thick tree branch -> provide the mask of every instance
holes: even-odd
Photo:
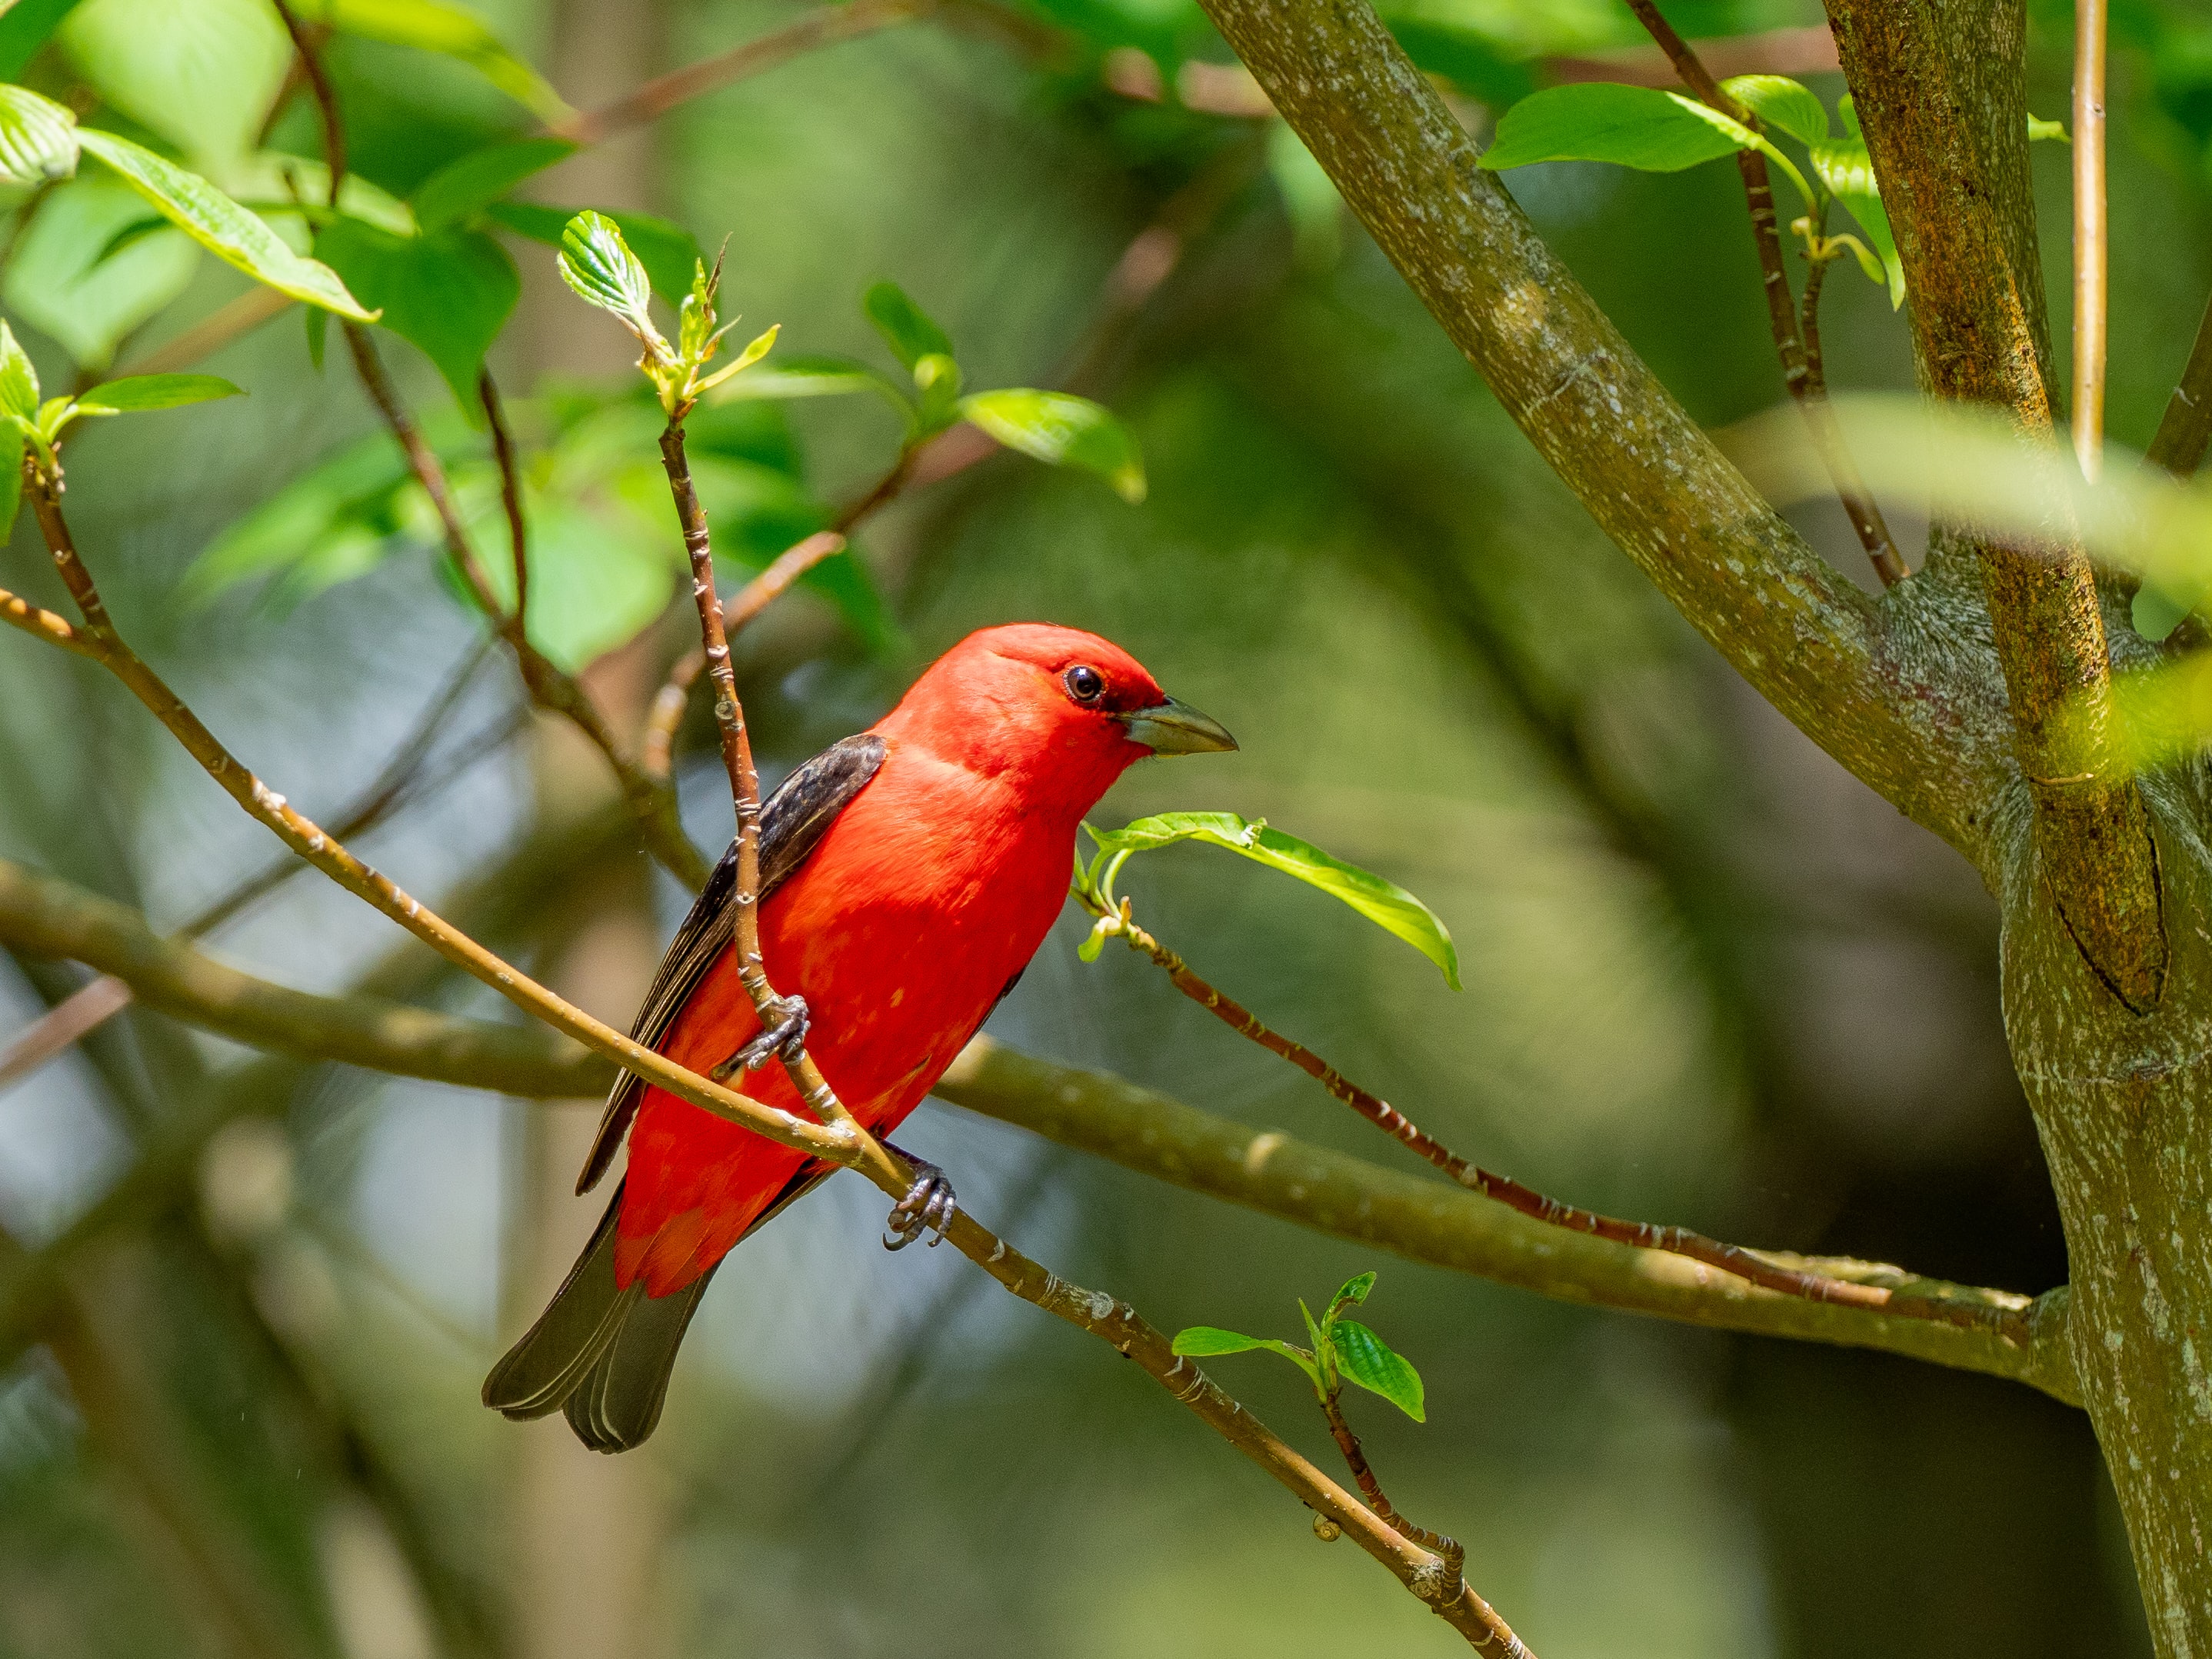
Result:
[[[1778,1295],[1682,1257],[1552,1228],[1455,1186],[1395,1171],[1209,1114],[1112,1077],[1057,1065],[977,1038],[943,1078],[939,1097],[1146,1175],[1341,1238],[1553,1297],[1747,1333],[1871,1348],[2030,1383],[2070,1402],[2075,1398],[2063,1345],[2050,1334],[2063,1292],[2039,1299],[1927,1279],[1880,1264],[1760,1253],[1774,1264],[1888,1291],[1880,1309]],[[602,1094],[615,1072],[601,1056],[532,1030],[433,1014],[389,1000],[421,993],[422,985],[386,969],[351,997],[319,997],[269,983],[156,936],[140,916],[61,880],[0,863],[0,945],[31,954],[64,956],[127,980],[147,1002],[185,1022],[305,1057],[340,1059],[370,1069],[544,1098]],[[550,842],[536,878],[504,867],[479,887],[530,895],[568,881],[579,854],[611,846],[620,821],[604,813],[573,836]],[[486,900],[464,897],[459,908],[476,921]],[[189,1140],[175,1164],[188,1171],[198,1142]],[[135,1213],[149,1202],[143,1192],[117,1213]],[[1928,1304],[1940,1304],[1953,1319],[1929,1319]]]
[[[199,951],[156,937],[136,911],[0,860],[0,945],[30,956],[83,962],[125,983],[137,1002],[257,1048],[532,1097],[566,1097],[605,1088],[607,1068],[589,1051],[537,1028],[502,1027],[368,997],[325,997],[293,990],[232,969]]]
[[[2056,444],[2048,379],[2048,344],[2027,175],[2022,21],[2018,5],[1964,0],[1947,23],[1930,0],[1829,0],[1829,13],[1907,273],[1915,337],[1924,388],[1936,397],[2003,410],[2029,445]],[[2148,815],[2133,778],[2103,767],[2079,769],[2081,738],[2100,753],[2112,718],[2109,654],[2094,572],[2070,527],[2057,522],[2047,544],[2027,547],[1966,527],[1956,532],[1978,556],[2014,728],[2018,763],[2035,803],[2036,845],[2054,900],[2084,958],[2105,987],[2137,1014],[2156,1006],[2163,988],[2168,952]]]
[[[1752,684],[1844,765],[1906,812],[1979,860],[1984,764],[1948,702],[1954,694],[1889,650],[1881,610],[1819,558],[1753,490],[1628,347],[1579,283],[1536,236],[1497,176],[1480,168],[1477,148],[1363,0],[1206,0],[1208,12],[1389,256],[1541,453],[1613,539]]]

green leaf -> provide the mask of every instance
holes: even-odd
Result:
[[[316,261],[295,253],[270,227],[208,182],[128,140],[104,131],[80,130],[82,149],[111,167],[174,224],[220,258],[262,283],[291,296],[361,322],[374,322],[376,314],[362,307],[335,272]]]
[[[64,345],[80,367],[97,373],[111,362],[118,342],[162,309],[187,286],[200,260],[199,250],[189,238],[159,219],[160,229],[103,256],[119,230],[145,217],[147,207],[138,193],[101,169],[89,169],[53,190],[24,227],[5,273],[5,296],[18,315]]]
[[[550,125],[557,124],[574,112],[542,76],[509,50],[480,19],[465,9],[433,0],[308,0],[297,8],[308,17],[326,22],[342,33],[447,56],[469,64],[495,86]]]
[[[1010,388],[974,394],[959,401],[958,413],[1001,444],[1052,465],[1079,467],[1106,479],[1128,502],[1142,501],[1147,490],[1141,456],[1132,435],[1109,411],[1092,401],[1065,392]]]
[[[1886,274],[1893,310],[1901,306],[1905,293],[1905,276],[1864,139],[1854,136],[1809,146],[1808,155],[1814,171],[1823,185],[1856,220]]]
[[[1839,97],[1838,103],[1838,118],[1846,137],[1860,138],[1862,135],[1852,96],[1847,92]]]
[[[0,412],[35,422],[40,406],[40,385],[34,366],[7,324],[0,320]]]
[[[1751,110],[1761,121],[1809,145],[1826,140],[1830,134],[1826,111],[1815,94],[1796,81],[1778,75],[1753,74],[1733,76],[1721,82],[1722,90]]]
[[[0,547],[9,539],[20,508],[22,487],[22,460],[27,441],[21,430],[10,423],[0,428]]]
[[[651,284],[643,266],[627,245],[617,225],[607,216],[588,209],[570,218],[563,232],[558,268],[570,289],[588,303],[614,314],[641,333],[650,330]]]
[[[0,85],[0,184],[32,185],[69,178],[76,171],[79,152],[75,115],[69,108],[18,85]]]
[[[316,248],[364,302],[380,308],[382,325],[420,348],[436,365],[464,410],[477,407],[477,386],[487,351],[520,300],[520,281],[513,262],[494,238],[482,232],[450,228],[414,238],[400,238],[349,217],[327,224],[317,238]]]
[[[1480,159],[1484,168],[1503,170],[1546,161],[1584,160],[1613,163],[1656,173],[1681,170],[1756,145],[1756,137],[1747,129],[1690,99],[1656,88],[1587,82],[1540,90],[1512,106],[1498,122],[1495,141]]]
[[[668,550],[678,544],[610,535],[600,518],[572,504],[532,494],[526,501],[530,534],[528,637],[549,659],[568,672],[579,672],[607,651],[626,643],[662,616],[676,592],[678,574]],[[511,558],[503,544],[503,520],[496,513],[495,496],[487,495],[481,526],[487,540],[498,543],[497,554],[486,561],[502,592],[511,580]]]
[[[879,280],[866,290],[861,301],[864,312],[901,362],[911,374],[923,359],[931,356],[953,357],[954,350],[949,337],[896,283]]]
[[[1364,1325],[1352,1320],[1338,1320],[1331,1334],[1340,1372],[1346,1378],[1390,1401],[1416,1422],[1425,1421],[1425,1390],[1417,1370]]]
[[[0,80],[14,82],[80,0],[18,0],[0,15]]]
[[[1212,1357],[1280,1346],[1271,1340],[1249,1336],[1218,1328],[1195,1326],[1181,1330],[1172,1340],[1171,1351],[1177,1355],[1194,1357]]]
[[[70,62],[106,104],[179,149],[198,166],[234,184],[232,169],[256,149],[262,121],[283,80],[294,51],[274,6],[261,0],[88,0],[74,10],[58,32],[59,43]]]
[[[1454,990],[1461,988],[1455,947],[1443,922],[1413,895],[1375,874],[1338,860],[1307,842],[1270,827],[1227,812],[1182,811],[1141,818],[1119,830],[1094,834],[1103,848],[1143,851],[1191,839],[1218,845],[1295,877],[1328,893],[1420,951],[1437,965]]]
[[[500,144],[465,155],[435,173],[414,192],[410,199],[417,225],[426,234],[465,220],[489,206],[528,178],[574,154],[578,146],[564,138],[539,137]]]
[[[2070,136],[2063,122],[2057,120],[2045,120],[2034,117],[2031,112],[2027,118],[2027,134],[2030,143],[2048,140],[2071,144]]]
[[[1332,1299],[1328,1316],[1333,1319],[1338,1310],[1345,1305],[1364,1303],[1371,1291],[1376,1280],[1376,1272],[1370,1270],[1346,1281]]]
[[[78,399],[78,407],[86,413],[102,414],[164,410],[242,395],[242,389],[223,378],[207,374],[168,374],[127,377],[96,386]]]

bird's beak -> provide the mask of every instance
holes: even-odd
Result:
[[[1230,732],[1213,719],[1170,697],[1158,705],[1115,715],[1126,726],[1130,739],[1161,756],[1237,750],[1238,745]]]

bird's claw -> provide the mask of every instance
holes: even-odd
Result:
[[[900,1152],[898,1155],[914,1167],[914,1178],[905,1195],[891,1209],[886,1225],[889,1231],[883,1242],[887,1250],[902,1249],[928,1231],[935,1235],[929,1241],[932,1248],[943,1240],[958,1204],[953,1188],[942,1169]]]
[[[775,997],[770,1005],[771,1021],[763,1030],[712,1070],[710,1075],[717,1081],[726,1081],[740,1071],[757,1071],[780,1054],[787,1058],[795,1057],[802,1048],[811,1027],[811,1014],[805,1000],[800,995]]]

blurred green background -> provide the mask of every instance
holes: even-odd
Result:
[[[1131,424],[1152,478],[1139,507],[1086,477],[1001,454],[907,497],[860,533],[842,607],[802,591],[742,639],[741,683],[775,773],[878,715],[921,665],[975,626],[1041,617],[1103,631],[1239,735],[1240,755],[1134,770],[1100,817],[1199,806],[1261,816],[1418,891],[1454,930],[1467,990],[1322,896],[1204,848],[1153,854],[1123,879],[1146,921],[1215,981],[1474,1158],[1577,1203],[1768,1246],[1894,1259],[1927,1273],[2036,1291],[2065,1276],[2056,1212],[1999,1029],[1993,908],[1959,860],[1863,790],[1749,694],[1593,529],[1383,262],[1265,125],[1109,92],[1108,49],[1225,58],[1179,0],[1058,0],[1018,16],[961,11],[789,62],[542,176],[539,200],[646,209],[727,247],[726,308],[783,328],[781,351],[881,356],[856,297],[890,276],[950,330],[972,386],[1079,384]],[[940,1253],[878,1250],[879,1197],[841,1179],[745,1246],[706,1303],[655,1439],[614,1462],[477,1405],[482,1371],[535,1309],[598,1202],[561,1198],[595,1105],[544,1106],[254,1056],[136,1010],[0,1097],[0,1224],[26,1249],[54,1237],[191,1113],[237,1106],[173,1203],[139,1206],[72,1263],[59,1313],[0,1348],[0,1655],[510,1656],[1442,1655],[1457,1639],[1133,1370]],[[1398,1506],[1468,1542],[1469,1578],[1546,1659],[1808,1659],[2147,1649],[2120,1529],[2085,1418],[2016,1387],[1881,1357],[1734,1338],[1559,1305],[1358,1250],[1158,1185],[933,1103],[902,1135],[1024,1249],[1152,1319],[1295,1335],[1296,1300],[1379,1267],[1371,1321],[1425,1375],[1425,1426],[1364,1400],[1355,1419]],[[470,649],[477,628],[406,523],[348,579],[185,592],[193,559],[271,493],[376,428],[341,352],[312,368],[296,309],[209,360],[251,398],[88,431],[69,453],[73,521],[123,627],[236,751],[313,812],[357,791]],[[274,849],[98,671],[12,635],[0,643],[0,853],[179,923]],[[1561,164],[1510,174],[1514,194],[1699,420],[1725,425],[1780,396],[1733,169],[1652,177]],[[2116,24],[2112,434],[2148,440],[2212,281],[2212,28],[2146,4]],[[1298,1074],[1220,1028],[1125,951],[1085,967],[1068,918],[990,1028],[1007,1042],[1385,1163],[1401,1158]],[[87,81],[191,160],[242,172],[288,56],[257,0],[87,0],[27,77],[52,92]],[[492,663],[451,723],[452,781],[368,840],[374,861],[434,900],[605,787],[556,733],[516,726],[511,672]],[[685,898],[623,841],[521,896],[492,941],[623,1024]],[[509,1],[483,15],[579,106],[788,21],[793,9],[720,0]],[[533,118],[458,63],[344,38],[331,52],[360,165],[400,192],[456,150]],[[1607,0],[1423,0],[1393,18],[1460,46],[1466,118],[1637,33]],[[514,240],[525,297],[491,361],[530,431],[624,370],[620,337],[552,283],[550,250]],[[312,878],[293,883],[212,941],[225,958],[313,989],[347,986],[399,939],[361,904]],[[824,399],[740,418],[802,507],[865,489],[897,441],[879,404]],[[1827,364],[1838,388],[1910,386],[1906,325],[1846,261],[1827,283]],[[1297,1376],[1262,1356],[1217,1362],[1216,1376],[1314,1456],[1329,1443]],[[126,366],[244,289],[229,270],[172,254],[182,294],[121,349]],[[79,969],[0,959],[0,1039],[82,982]],[[592,672],[611,703],[635,698],[683,645],[678,614]],[[690,727],[681,759],[693,836],[719,845],[729,811],[708,732]],[[1668,9],[1692,35],[1817,24],[1817,5],[1747,0]],[[6,305],[52,386],[71,376],[68,344],[17,266]],[[1117,261],[1164,222],[1181,257],[1138,307],[1115,304]],[[2067,15],[2037,14],[2033,107],[2065,112]],[[428,361],[386,338],[409,397],[471,445]],[[2037,150],[2046,260],[2064,260],[2066,158]],[[1840,514],[1821,504],[1798,521],[1843,569],[1868,574]],[[758,562],[781,507],[734,507],[724,544]],[[0,583],[59,603],[27,526]],[[426,976],[410,994],[495,1018],[480,988]],[[268,142],[313,155],[314,123],[295,100]]]

